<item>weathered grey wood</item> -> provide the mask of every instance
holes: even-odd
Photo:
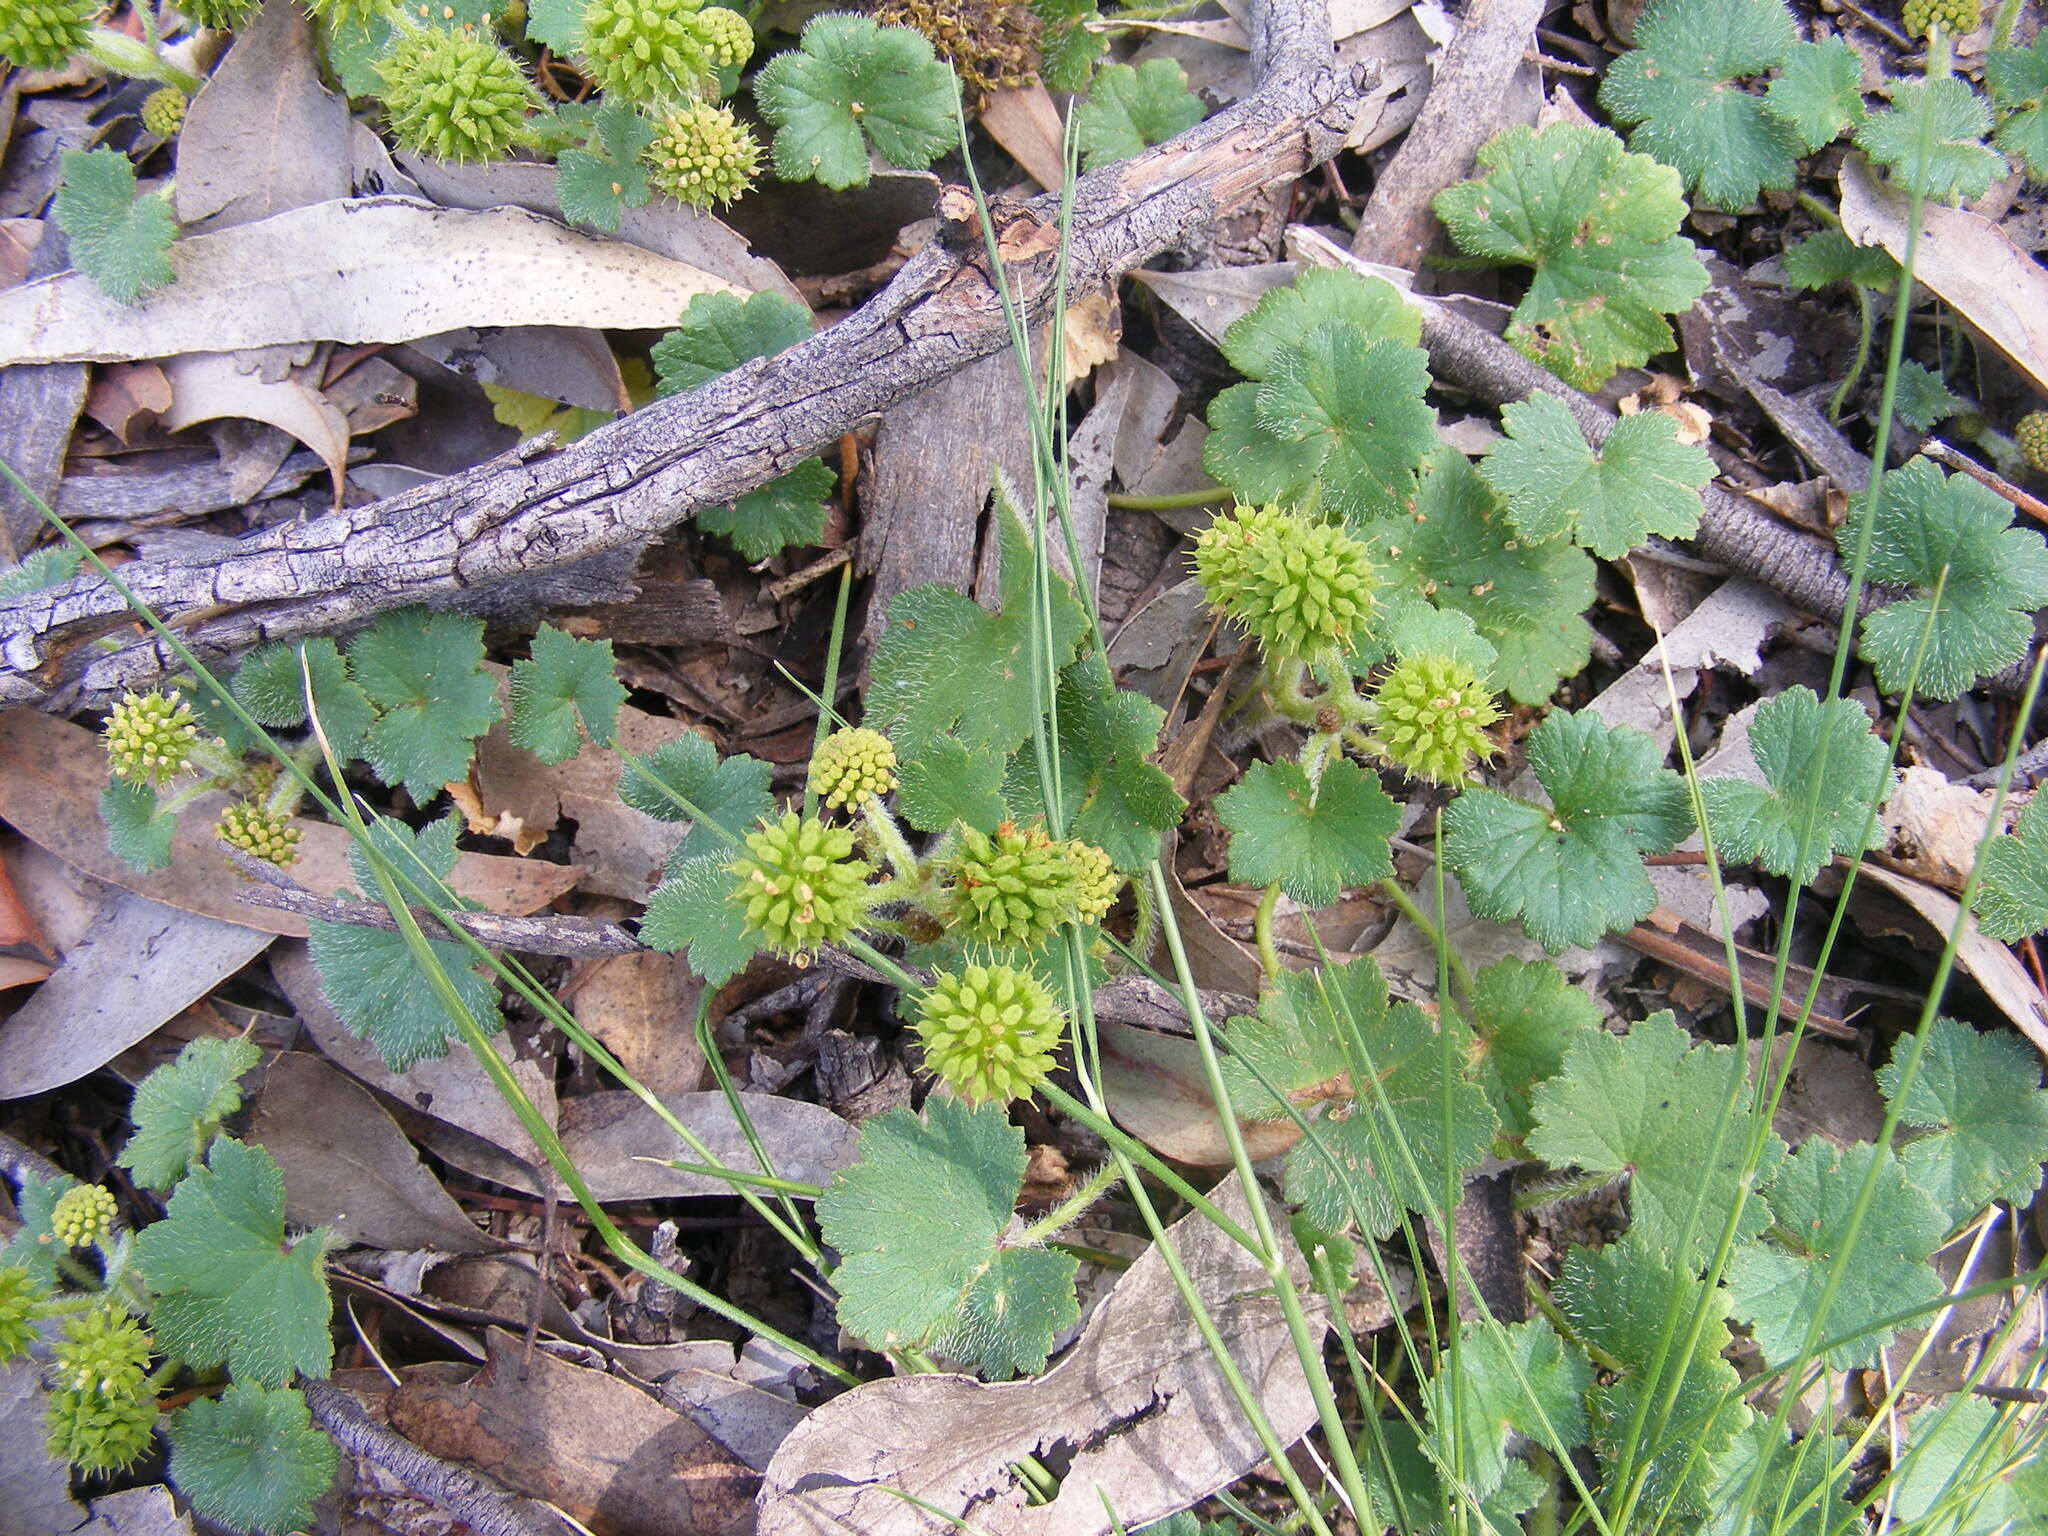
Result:
[[[796,347],[624,418],[558,453],[511,455],[381,502],[251,536],[233,555],[198,564],[137,560],[121,573],[140,601],[182,625],[186,643],[206,661],[232,656],[265,641],[345,628],[375,614],[633,545],[706,507],[730,502],[896,402],[1004,346],[1008,327],[974,228],[951,223],[861,310]],[[1276,182],[1297,177],[1338,149],[1362,83],[1335,68],[1326,6],[1314,0],[1264,0],[1250,11],[1259,92],[1174,140],[1084,178],[1075,192],[1069,265],[1071,291],[1082,292],[1175,245]],[[163,675],[179,658],[152,635],[104,655],[51,643],[126,611],[121,597],[92,576],[0,604],[0,701],[93,702]],[[1056,201],[1046,198],[1012,211],[1001,243],[1006,275],[1029,317],[1049,308],[1056,271]],[[40,671],[57,654],[55,676]]]
[[[51,498],[61,480],[67,448],[88,388],[88,367],[80,363],[17,366],[0,370],[0,455],[41,498]],[[0,562],[12,563],[31,548],[44,524],[37,507],[10,483],[0,480]]]

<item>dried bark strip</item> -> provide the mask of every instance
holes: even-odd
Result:
[[[257,535],[207,562],[135,561],[121,571],[137,598],[174,624],[203,661],[230,657],[264,641],[346,629],[383,611],[636,546],[702,508],[732,501],[908,394],[1007,344],[1007,331],[976,229],[952,223],[859,312],[778,357],[746,366],[695,391],[637,412],[558,453],[507,457],[397,497]],[[1326,6],[1315,0],[1265,0],[1251,9],[1258,92],[1176,139],[1083,179],[1075,192],[1070,289],[1081,293],[1180,243],[1276,181],[1296,178],[1338,150],[1362,88],[1335,67]],[[0,702],[95,703],[175,669],[177,659],[152,636],[102,656],[76,650],[78,643],[122,621],[127,609],[112,589],[90,577],[0,604]],[[1056,198],[1000,211],[1006,272],[1028,315],[1042,315],[1053,297]]]

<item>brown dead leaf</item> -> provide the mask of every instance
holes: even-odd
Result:
[[[516,1336],[494,1328],[487,1335],[490,1362],[464,1377],[443,1369],[409,1369],[387,1403],[391,1427],[428,1452],[473,1468],[516,1492],[557,1505],[598,1536],[675,1536],[722,1532],[749,1514],[759,1478],[689,1419],[620,1378],[559,1360],[544,1350],[527,1355]]]
[[[1222,1130],[1194,1038],[1099,1019],[1101,1084],[1111,1113],[1121,1127],[1156,1151],[1180,1163],[1206,1168],[1229,1165],[1233,1154]],[[1290,1119],[1242,1121],[1239,1128],[1252,1158],[1259,1160],[1289,1151],[1300,1139],[1300,1131]]]
[[[1040,185],[1049,190],[1057,190],[1064,180],[1064,126],[1056,103],[1042,84],[1034,80],[1029,86],[992,92],[985,100],[978,118],[982,126]]]
[[[243,904],[234,897],[243,880],[213,845],[212,826],[226,800],[207,796],[186,811],[173,842],[173,863],[164,870],[140,875],[109,852],[96,801],[109,775],[98,735],[89,729],[32,708],[0,712],[0,812],[21,834],[98,879],[186,911],[274,934],[305,937],[305,920],[293,914]],[[579,868],[462,852],[449,882],[457,892],[494,912],[519,916],[537,911],[576,886]],[[299,819],[301,855],[292,872],[308,889],[325,892],[355,884],[347,863],[348,833],[326,823]]]
[[[421,1163],[410,1142],[380,1103],[366,1090],[315,1055],[291,1051],[272,1060],[258,1097],[251,1134],[275,1158],[285,1176],[288,1222],[298,1228],[327,1227],[340,1239],[392,1250],[470,1253],[490,1251],[498,1245],[476,1227],[433,1175]]]
[[[295,378],[267,379],[236,354],[191,352],[169,359],[164,368],[174,396],[171,408],[162,415],[165,429],[174,432],[198,423],[225,418],[259,421],[274,426],[313,450],[328,468],[338,504],[342,494],[350,432],[347,416],[317,389]]]
[[[927,1536],[967,1526],[994,1536],[1099,1536],[1109,1509],[1131,1530],[1187,1507],[1256,1466],[1265,1455],[1225,1386],[1156,1248],[1151,1248],[1124,1274],[1065,1357],[1041,1378],[993,1385],[963,1376],[909,1376],[867,1383],[819,1408],[784,1440],[769,1467],[761,1497],[758,1536]],[[1168,1229],[1177,1251],[1245,1379],[1261,1401],[1280,1442],[1291,1445],[1315,1420],[1314,1406],[1267,1277],[1250,1256],[1197,1212]],[[1026,1455],[1072,1456],[1051,1502],[1035,1505],[1013,1467]],[[1243,1215],[1246,1201],[1234,1178],[1211,1193],[1227,1212]],[[1318,1310],[1310,1324],[1319,1334],[1325,1323]]]
[[[571,1008],[577,1020],[609,1049],[638,1081],[659,1096],[698,1090],[706,1085],[706,1062],[692,1024],[702,986],[677,955],[643,953],[598,958],[578,965],[564,989],[562,1000]]]
[[[130,443],[133,432],[144,430],[172,408],[173,390],[162,368],[152,361],[110,365],[97,371],[85,400],[84,411],[124,444]]]
[[[1916,765],[1902,769],[1896,788],[1880,815],[1888,838],[1881,857],[1901,872],[1959,895],[1975,864],[1978,847],[1988,823],[1993,794],[1953,782],[1936,770]],[[2004,813],[2008,827],[2028,796],[2010,796]]]

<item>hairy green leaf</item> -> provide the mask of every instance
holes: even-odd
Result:
[[[779,293],[764,291],[751,294],[744,302],[729,293],[698,294],[691,299],[676,327],[656,342],[650,354],[662,397],[691,390],[751,360],[773,356],[804,340],[812,333],[814,322],[809,309]]]
[[[842,1325],[877,1348],[915,1347],[944,1341],[969,1351],[970,1362],[1001,1374],[1043,1367],[1057,1332],[1079,1314],[1073,1290],[1077,1262],[1065,1253],[1004,1245],[1025,1170],[1024,1140],[1000,1104],[973,1106],[935,1095],[919,1117],[900,1107],[870,1121],[861,1131],[858,1162],[838,1173],[816,1207],[822,1234],[844,1260],[833,1273]],[[1015,1314],[1012,1328],[989,1326],[1000,1303]]]
[[[1897,372],[1893,410],[1895,419],[1914,431],[1926,432],[1963,409],[1964,402],[1948,388],[1940,374],[1914,360],[1903,360]]]
[[[1484,788],[1469,788],[1444,811],[1444,858],[1459,879],[1474,914],[1496,922],[1517,921],[1553,954],[1628,926],[1652,911],[1657,898],[1641,863],[1644,854],[1668,852],[1693,829],[1689,798],[1679,776],[1662,767],[1653,740],[1633,727],[1608,725],[1591,712],[1551,714],[1527,739],[1528,765],[1552,801],[1549,808]]]
[[[619,793],[625,805],[664,822],[691,821],[695,824],[669,859],[672,871],[685,861],[711,855],[729,859],[739,838],[772,811],[771,765],[744,753],[721,758],[708,741],[691,731],[647,754],[626,754],[622,760]]]
[[[2043,1163],[2048,1161],[2048,1093],[2040,1090],[2041,1068],[2037,1052],[2024,1040],[2007,1032],[1983,1033],[1960,1021],[1938,1016],[1931,1024],[1915,1078],[1901,1100],[1902,1062],[1911,1040],[1903,1035],[1894,1045],[1892,1059],[1877,1075],[1887,1099],[1900,1102],[1903,1123],[1921,1129],[1901,1150],[1900,1160],[1909,1183],[1934,1201],[1952,1228],[1974,1217],[1995,1200],[2025,1204],[2040,1184]]]
[[[150,1327],[159,1346],[199,1370],[226,1364],[236,1378],[275,1387],[296,1373],[324,1377],[331,1363],[330,1306],[324,1269],[327,1235],[323,1229],[286,1241],[284,1177],[267,1151],[221,1135],[212,1142],[205,1165],[191,1170],[172,1195],[165,1219],[145,1228],[134,1240],[136,1262],[156,1296]]]
[[[696,522],[704,531],[726,537],[745,559],[756,563],[770,558],[787,547],[815,545],[823,536],[828,510],[825,502],[838,485],[838,475],[822,460],[810,458],[792,471],[747,493],[730,505],[706,508],[697,515]]]
[[[640,926],[640,937],[655,950],[672,953],[688,950],[688,963],[694,974],[715,987],[734,977],[759,952],[760,942],[744,921],[743,909],[735,897],[730,854],[714,853],[671,861],[668,875],[651,895]]]
[[[132,305],[146,293],[173,282],[175,274],[166,252],[177,237],[177,224],[167,197],[159,193],[138,196],[134,167],[125,154],[107,147],[88,151],[66,150],[62,156],[62,182],[54,202],[54,217],[68,238],[71,259],[111,300]]]
[[[1278,885],[1303,906],[1320,907],[1335,901],[1344,887],[1368,884],[1393,873],[1389,841],[1399,824],[1399,810],[1385,792],[1354,763],[1340,757],[1327,764],[1319,782],[1312,786],[1302,768],[1294,762],[1254,763],[1240,783],[1215,800],[1215,812],[1231,833],[1229,858],[1231,878],[1252,886]]]
[[[1582,1037],[1599,1026],[1600,1012],[1587,992],[1570,985],[1554,965],[1509,958],[1487,967],[1476,974],[1471,995],[1471,1024],[1477,1037],[1472,1070],[1510,1136],[1524,1137],[1535,1124],[1530,1100],[1537,1085],[1557,1076],[1567,1051]]]
[[[1885,829],[1868,813],[1889,798],[1892,780],[1886,743],[1871,732],[1869,717],[1856,701],[1841,698],[1824,704],[1808,687],[1793,687],[1758,707],[1750,731],[1751,750],[1766,782],[1760,785],[1741,778],[1707,778],[1700,785],[1717,848],[1723,858],[1756,864],[1801,886],[1809,884],[1823,865],[1837,855],[1853,855],[1882,843]]]
[[[869,145],[900,169],[922,169],[956,143],[955,92],[949,73],[923,35],[903,27],[882,27],[869,17],[839,13],[817,16],[804,27],[799,48],[778,54],[755,76],[754,91],[764,117],[777,128],[772,150],[777,173],[789,181],[814,179],[835,190],[865,185],[869,178]]]
[[[1079,92],[1087,90],[1095,62],[1108,48],[1108,37],[1090,29],[1088,24],[1102,20],[1094,0],[1030,0],[1030,8],[1042,21],[1040,78],[1050,91]]]
[[[1444,1463],[1461,1467],[1474,1492],[1482,1497],[1500,1486],[1510,1466],[1505,1445],[1511,1431],[1558,1453],[1583,1445],[1588,1432],[1583,1399],[1592,1382],[1592,1367],[1583,1354],[1560,1337],[1550,1322],[1540,1317],[1507,1326],[1498,1334],[1475,1323],[1465,1325],[1460,1355],[1441,1355],[1443,1363],[1425,1389],[1431,1437]]]
[[[1207,111],[1201,99],[1188,89],[1187,73],[1173,58],[1153,58],[1136,67],[1126,64],[1112,65],[1098,72],[1087,97],[1075,111],[1075,132],[1087,171],[1136,155],[1201,122]]]
[[[1984,934],[2004,942],[2015,942],[2048,928],[2048,809],[2029,804],[2021,813],[2011,835],[1995,838],[1981,853],[1976,916]]]
[[[1273,375],[1287,357],[1299,350],[1311,332],[1327,324],[1351,324],[1372,341],[1391,341],[1408,347],[1420,344],[1420,315],[1389,282],[1344,270],[1309,268],[1286,286],[1270,290],[1225,332],[1221,347],[1229,363],[1250,380],[1265,380]]]
[[[628,695],[618,678],[611,640],[581,640],[544,623],[533,637],[530,658],[515,662],[511,672],[507,734],[513,744],[533,752],[545,762],[558,764],[576,756],[583,744],[578,722],[593,743],[608,747],[615,732],[618,709]]]
[[[2032,635],[2030,612],[2048,603],[2048,553],[2039,534],[2011,527],[2012,505],[1967,476],[1948,476],[1926,459],[1917,458],[1886,477],[1871,533],[1866,575],[1870,580],[1912,587],[1917,596],[1869,612],[1863,620],[1863,653],[1873,664],[1879,686],[1889,693],[1902,692],[1931,613],[1935,614],[1916,688],[1922,697],[1953,699],[1982,675],[1993,673],[2021,657]],[[1852,549],[1868,498],[1859,498],[1837,539],[1845,554]],[[1932,594],[1946,572],[1938,613]]]
[[[1855,135],[1855,143],[1875,162],[1886,167],[1905,186],[1919,185],[1927,197],[1942,202],[1965,201],[1979,197],[2008,170],[2004,157],[1981,142],[1993,127],[1990,108],[1965,81],[1951,75],[1928,80],[1901,80],[1892,87],[1892,109],[1872,112]],[[1933,113],[1933,142],[1923,164],[1920,146],[1920,118],[1923,110]]]
[[[1767,113],[1791,130],[1803,152],[1814,152],[1863,121],[1862,59],[1848,43],[1837,36],[1818,43],[1795,43],[1782,57],[1779,76],[1770,85],[1764,98]]]
[[[1595,388],[1620,368],[1637,365],[1674,344],[1666,314],[1686,311],[1708,286],[1707,274],[1691,244],[1676,233],[1687,212],[1677,172],[1645,155],[1632,154],[1608,131],[1561,122],[1539,131],[1514,128],[1479,151],[1482,178],[1447,188],[1434,204],[1461,249],[1490,263],[1532,265],[1536,274],[1510,322],[1506,338],[1562,378],[1583,388]]]
[[[326,1433],[312,1425],[308,1408],[301,1393],[237,1380],[216,1399],[201,1396],[173,1415],[169,1422],[170,1478],[199,1514],[228,1528],[281,1535],[312,1526],[314,1502],[331,1486],[338,1464],[338,1449]]]
[[[1856,246],[1841,230],[1831,228],[1820,231],[1786,249],[1781,262],[1788,282],[1797,289],[1811,291],[1836,281],[1888,292],[1896,282],[1899,270],[1896,263],[1881,246]]]
[[[1186,807],[1167,774],[1148,759],[1158,748],[1164,712],[1143,695],[1115,687],[1103,658],[1092,654],[1065,670],[1058,693],[1059,744],[1068,835],[1101,847],[1120,870],[1135,874],[1158,856],[1160,834],[1177,826]]]
[[[1651,155],[1680,171],[1701,202],[1731,211],[1755,201],[1760,188],[1790,188],[1803,142],[1791,127],[1765,110],[1764,98],[1740,90],[1735,82],[1777,67],[1796,42],[1792,15],[1781,0],[1653,0],[1635,29],[1636,48],[1610,65],[1599,99],[1618,122],[1631,125],[1630,149]]]
[[[352,675],[372,704],[382,712],[365,737],[364,757],[386,783],[402,786],[422,806],[447,783],[465,777],[479,739],[499,717],[495,683],[484,670],[483,620],[414,607],[387,614],[353,640],[347,654]]]
[[[262,1051],[249,1040],[201,1037],[186,1044],[173,1061],[149,1073],[137,1087],[129,1108],[133,1131],[117,1161],[132,1172],[139,1184],[158,1190],[169,1189],[202,1154],[222,1122],[242,1105],[240,1078],[261,1063]]]
[[[275,728],[299,727],[308,723],[306,691],[309,677],[313,703],[322,731],[339,761],[346,762],[358,756],[376,713],[368,697],[351,677],[348,666],[332,639],[322,637],[300,642],[275,642],[254,650],[239,666],[229,687],[235,698],[260,724]]]
[[[1874,1194],[1821,1324],[1821,1338],[1853,1336],[1822,1354],[1837,1370],[1875,1365],[1894,1329],[1873,1327],[1879,1319],[1938,1297],[1944,1288],[1927,1261],[1944,1237],[1946,1221],[1927,1196],[1912,1186],[1893,1151],[1862,1142],[1843,1149],[1816,1134],[1783,1162],[1763,1194],[1775,1222],[1769,1240],[1738,1246],[1726,1275],[1733,1315],[1746,1322],[1769,1364],[1791,1361],[1819,1309],[1823,1291],[1846,1245],[1862,1182],[1874,1162],[1880,1163]]]
[[[1615,560],[1653,535],[1686,539],[1696,530],[1702,509],[1699,491],[1713,476],[1713,464],[1703,448],[1678,441],[1676,422],[1656,410],[1621,418],[1599,451],[1589,447],[1563,400],[1541,392],[1502,412],[1507,433],[1479,464],[1479,475],[1507,501],[1509,519],[1524,538],[1547,542],[1567,535],[1600,557]]]
[[[928,832],[945,832],[958,820],[984,833],[992,830],[1009,815],[1002,792],[1008,760],[1003,754],[971,751],[953,735],[925,738],[914,756],[899,757],[897,811],[911,827]]]
[[[1986,60],[1985,79],[1993,100],[2004,115],[1994,139],[1998,148],[2023,165],[2035,182],[2048,181],[2048,31],[2038,32],[2029,48],[1995,48]]]
[[[1665,1010],[1634,1025],[1625,1037],[1590,1031],[1570,1045],[1559,1073],[1534,1087],[1531,1104],[1535,1125],[1526,1138],[1530,1150],[1554,1166],[1628,1176],[1632,1235],[1701,1266],[1714,1249],[1743,1181],[1743,1165],[1752,1126],[1745,1096],[1729,1114],[1716,1142],[1716,1122],[1731,1093],[1743,1095],[1744,1059],[1734,1048],[1693,1042]],[[1746,1203],[1738,1233],[1753,1236],[1769,1219],[1760,1200]],[[1765,1167],[1784,1149],[1771,1137]]]
[[[646,168],[641,162],[642,152],[654,141],[654,127],[627,102],[606,99],[595,112],[591,135],[583,148],[563,150],[557,159],[556,193],[565,221],[592,226],[607,233],[616,233],[623,210],[644,206],[652,196]],[[536,0],[535,14],[547,0]],[[581,17],[578,13],[576,29],[580,35]]]
[[[1423,461],[1437,445],[1434,413],[1422,397],[1429,383],[1427,355],[1418,347],[1373,339],[1352,323],[1340,322],[1317,326],[1280,358],[1254,397],[1253,418],[1257,426],[1279,442],[1313,448],[1326,504],[1352,516],[1368,517],[1401,511]]]
[[[161,810],[159,796],[153,787],[111,777],[99,797],[99,812],[108,836],[108,847],[113,854],[138,872],[147,873],[167,867],[172,859],[172,841],[178,825],[176,814]]]
[[[65,544],[34,551],[15,564],[0,571],[0,601],[66,582],[76,576],[81,560],[79,552]]]

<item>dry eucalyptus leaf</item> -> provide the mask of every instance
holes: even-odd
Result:
[[[315,387],[292,376],[272,381],[251,370],[244,359],[220,352],[193,352],[169,358],[163,366],[173,399],[161,422],[167,431],[177,431],[197,423],[225,418],[265,422],[290,435],[318,454],[330,472],[338,497],[345,474],[350,428],[346,414]]]
[[[1091,1317],[1073,1348],[1043,1377],[998,1385],[953,1375],[902,1377],[865,1384],[821,1407],[789,1435],[769,1466],[761,1496],[757,1536],[928,1536],[957,1529],[949,1515],[987,1536],[1098,1536],[1109,1508],[1131,1530],[1186,1508],[1264,1461],[1264,1452],[1227,1389],[1155,1247],[1137,1260]],[[1283,1444],[1291,1444],[1315,1422],[1314,1403],[1262,1267],[1197,1212],[1172,1225],[1168,1234],[1236,1362]],[[1072,1457],[1053,1501],[1033,1506],[1012,1468],[1025,1455],[1067,1457]],[[1234,1179],[1211,1193],[1223,1210],[1241,1218],[1248,1207]],[[1319,1335],[1325,1318],[1312,1310],[1311,1325]]]
[[[395,342],[471,326],[555,325],[629,329],[666,327],[697,293],[745,291],[729,280],[625,242],[582,234],[520,208],[470,212],[436,208],[396,196],[326,201],[226,231],[180,240],[170,253],[177,280],[134,306],[116,304],[82,273],[68,272],[0,293],[0,367],[28,362],[109,361],[320,340],[354,343]]]
[[[1914,262],[1915,279],[1949,303],[2040,389],[2048,393],[2048,270],[2011,240],[1999,226],[1979,215],[1929,202],[1924,210],[1922,231]],[[1861,155],[1847,158],[1840,176],[1842,229],[1856,244],[1882,246],[1897,260],[1904,261],[1906,237],[1905,199],[1876,183]]]
[[[257,1101],[250,1137],[269,1151],[284,1173],[288,1223],[297,1228],[328,1227],[344,1240],[388,1249],[486,1252],[498,1246],[474,1225],[420,1160],[402,1131],[371,1094],[315,1055],[287,1053],[272,1061]]]

